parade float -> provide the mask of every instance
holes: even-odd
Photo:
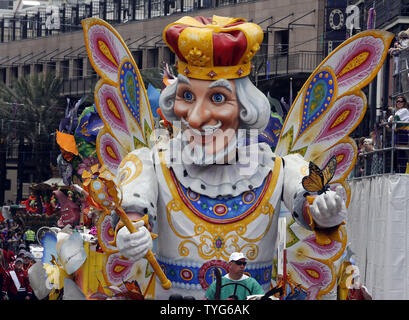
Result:
[[[393,35],[380,30],[368,30],[349,38],[328,56],[309,77],[296,98],[284,122],[272,116],[269,101],[250,81],[251,60],[258,50],[264,36],[260,27],[242,18],[210,17],[184,17],[164,28],[163,39],[178,58],[177,69],[179,74],[170,81],[167,73],[160,99],[161,127],[153,116],[145,86],[131,53],[117,31],[102,19],[90,18],[82,21],[88,56],[100,79],[95,88],[94,105],[76,115],[80,102],[67,108],[66,118],[56,136],[62,152],[58,160],[63,180],[81,195],[81,205],[65,205],[67,217],[58,230],[51,230],[40,237],[45,251],[41,263],[30,269],[29,275],[36,295],[41,299],[167,299],[173,294],[203,299],[205,290],[214,279],[214,269],[225,275],[229,254],[241,250],[249,260],[247,272],[261,284],[266,292],[277,287],[283,288],[282,299],[344,299],[349,267],[352,263],[345,225],[345,211],[350,202],[351,192],[346,179],[356,162],[357,146],[349,136],[364,117],[367,101],[361,89],[373,79],[383,64]],[[205,138],[193,130],[193,115],[182,106],[199,98],[202,90],[210,90],[212,103],[221,104],[228,98],[236,101],[229,120],[217,115],[221,119],[213,130],[226,127],[244,135],[230,135],[219,153],[206,150]],[[181,149],[188,147],[180,137],[189,129],[200,139],[189,151],[213,155],[209,163],[206,156],[192,158]],[[136,232],[144,239],[144,252],[135,254],[124,239]],[[208,114],[202,110],[195,119],[205,125]],[[173,160],[176,155],[186,156],[191,162]],[[237,163],[222,164],[232,154]],[[317,202],[328,207],[328,214],[317,207]],[[248,130],[256,130],[249,139]],[[249,167],[254,171],[239,171]]]

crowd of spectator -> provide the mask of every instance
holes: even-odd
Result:
[[[1,238],[0,247],[0,300],[35,300],[36,298],[29,284],[28,273],[29,268],[36,262],[34,257],[30,250],[30,244],[34,243],[35,239],[35,232],[29,228],[25,227],[12,219],[8,219],[0,222],[0,234]]]

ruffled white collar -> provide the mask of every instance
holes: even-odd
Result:
[[[170,140],[168,147],[164,151],[166,166],[172,169],[177,179],[185,188],[189,188],[194,192],[214,198],[219,197],[233,197],[251,189],[259,187],[274,166],[275,156],[270,147],[264,143],[250,145],[237,148],[237,154],[238,162],[230,164],[218,164],[203,166],[183,163],[180,159],[181,149],[182,145],[180,136]]]

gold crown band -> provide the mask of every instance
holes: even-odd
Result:
[[[251,62],[245,64],[232,66],[222,66],[202,67],[194,66],[186,63],[182,61],[178,60],[177,63],[177,68],[178,72],[188,77],[197,79],[208,80],[217,80],[222,78],[226,79],[230,79],[241,78],[246,76],[250,74],[251,68]]]

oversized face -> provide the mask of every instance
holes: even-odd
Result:
[[[213,155],[223,151],[234,139],[237,130],[239,126],[239,103],[236,96],[236,90],[234,81],[222,79],[214,81],[191,79],[184,77],[179,77],[179,82],[176,94],[174,109],[175,115],[181,120],[184,133],[193,147],[197,146],[204,149],[204,152],[209,155]]]

